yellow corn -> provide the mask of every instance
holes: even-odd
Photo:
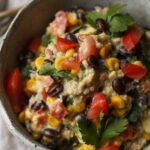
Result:
[[[91,145],[83,144],[81,148],[81,150],[96,150],[95,146]]]
[[[61,65],[62,63],[63,62],[67,59],[63,56],[62,56],[60,57],[59,57],[55,59],[55,68],[58,70],[62,70],[63,69]]]
[[[118,117],[123,117],[126,113],[126,109],[121,109],[117,110],[115,110],[114,109],[113,114]]]
[[[41,134],[39,133],[33,133],[32,136],[34,140],[39,140],[41,138]]]
[[[25,84],[25,91],[26,93],[35,92],[36,90],[34,86],[35,86],[36,82],[36,80],[34,79],[29,79],[31,80],[27,80]]]
[[[57,98],[51,97],[47,97],[47,102],[50,103],[54,102],[56,99]]]
[[[71,58],[73,55],[75,51],[74,49],[70,49],[66,52],[65,57],[67,58]]]
[[[103,58],[107,58],[109,54],[109,52],[110,52],[112,48],[111,44],[106,44],[105,46],[100,49],[100,56]]]
[[[143,137],[145,138],[143,139],[147,139],[145,140],[150,141],[150,134],[148,134],[144,133]]]
[[[120,96],[115,96],[111,97],[111,105],[112,107],[117,109],[121,109],[125,108],[125,103],[122,97]]]
[[[32,112],[28,109],[26,109],[25,112],[25,119],[30,120],[31,121],[33,117],[33,116]]]
[[[143,67],[144,67],[141,61],[135,61],[133,64]]]
[[[67,15],[67,19],[69,24],[72,26],[73,26],[77,25],[79,21],[77,17],[76,13],[73,12],[69,12]]]
[[[21,123],[25,123],[25,111],[22,111],[19,115],[19,120]]]
[[[36,58],[35,63],[35,65],[38,71],[39,70],[43,67],[42,66],[44,61],[44,57],[40,57]]]
[[[48,117],[48,122],[50,125],[51,126],[55,128],[58,128],[60,126],[61,122],[50,115]]]
[[[120,146],[121,146],[122,142],[120,138],[116,138],[113,142],[115,145]]]
[[[78,71],[73,69],[71,70],[71,74],[76,75],[77,75]]]
[[[71,112],[79,113],[83,111],[85,107],[85,103],[81,102],[80,104],[73,106],[75,105],[69,105],[68,107],[68,111]]]
[[[119,60],[117,58],[111,57],[107,59],[106,58],[106,63],[108,68],[110,71],[114,70],[118,70],[119,68]]]
[[[41,46],[40,46],[38,50],[38,53],[44,53],[45,52],[45,48]]]

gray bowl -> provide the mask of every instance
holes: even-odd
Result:
[[[36,149],[40,150],[45,149],[38,143],[32,140],[28,133],[25,130],[19,123],[16,116],[13,112],[10,105],[7,97],[4,90],[3,85],[3,80],[7,72],[16,66],[17,57],[23,48],[25,44],[28,40],[36,35],[40,35],[44,32],[46,27],[53,17],[56,11],[63,9],[69,9],[75,6],[78,6],[90,9],[91,8],[96,5],[106,6],[111,4],[123,2],[121,3],[127,3],[129,7],[126,7],[124,11],[130,12],[140,24],[147,27],[150,23],[150,1],[148,0],[91,0],[33,0],[27,4],[18,14],[9,28],[0,45],[1,49],[0,54],[0,77],[1,75],[0,82],[0,112],[6,123],[10,131],[17,137],[32,149]]]

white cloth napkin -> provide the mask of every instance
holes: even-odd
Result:
[[[31,150],[18,139],[11,134],[8,130],[6,126],[4,121],[3,121],[1,117],[0,118],[0,150]],[[22,5],[29,0],[9,0],[8,3],[8,7],[13,7]]]

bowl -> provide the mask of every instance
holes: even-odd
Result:
[[[33,141],[25,129],[21,126],[12,110],[7,97],[4,90],[3,85],[3,80],[7,72],[16,66],[17,58],[23,48],[25,44],[28,40],[36,35],[40,35],[44,32],[46,27],[53,18],[56,11],[63,9],[67,10],[72,8],[75,6],[83,7],[84,8],[89,9],[95,6],[95,5],[106,6],[116,3],[126,3],[129,5],[123,10],[131,13],[139,23],[145,27],[149,27],[147,26],[150,25],[150,1],[148,0],[110,0],[33,0],[28,3],[25,6],[17,15],[10,26],[7,32],[4,36],[0,44],[0,77],[1,75],[0,82],[0,113],[5,121],[7,125],[9,130],[13,133],[13,135],[19,138],[27,145],[33,149],[39,150],[43,150],[47,148],[45,148],[37,142]]]

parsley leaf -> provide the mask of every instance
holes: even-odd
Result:
[[[75,33],[83,27],[83,25],[79,25],[77,26],[76,26],[70,30],[71,33]]]
[[[23,79],[28,79],[30,75],[30,70],[32,69],[30,65],[26,65],[26,66],[21,68],[21,72]]]
[[[69,72],[65,71],[57,71],[54,66],[49,64],[47,64],[43,65],[43,66],[39,71],[38,73],[41,75],[49,75],[53,77],[58,77],[62,79],[65,78],[69,80],[71,80],[73,77]]]
[[[128,57],[127,60],[132,63],[133,62],[137,61],[137,57],[135,56],[130,56],[132,57]]]
[[[42,46],[47,47],[50,42],[55,42],[56,41],[56,37],[55,36],[51,36],[48,34],[46,34],[42,36]]]
[[[100,18],[100,19],[104,19],[105,21],[106,17],[107,16],[105,16],[99,12],[93,11],[92,12],[88,12],[85,17],[86,17],[87,22],[94,27],[96,26],[96,20]]]
[[[111,32],[123,32],[127,30],[129,26],[133,25],[134,24],[134,20],[130,15],[126,14],[120,14],[115,16],[114,16],[109,23],[109,27]]]
[[[104,113],[102,112],[101,111],[99,118],[100,121],[102,121],[104,117]]]
[[[110,122],[107,126],[103,133],[102,134],[101,138],[100,143],[101,144],[105,141],[112,138],[117,136],[125,130],[128,123],[127,119],[123,118],[119,118],[121,119],[115,119]]]
[[[82,140],[83,139],[85,143],[89,144],[94,145],[97,147],[99,146],[99,138],[95,124],[87,120],[86,120],[82,119],[84,120],[79,120],[78,123],[79,130],[82,136]]]
[[[111,6],[108,11],[107,13],[108,19],[108,21],[110,21],[112,17],[118,14],[120,14],[120,13],[122,9],[123,8],[127,5],[125,4],[117,4],[112,6]]]

